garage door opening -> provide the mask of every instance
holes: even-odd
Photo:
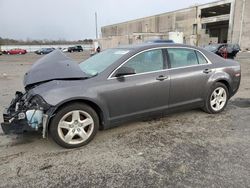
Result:
[[[217,6],[213,6],[208,8],[205,8],[201,10],[201,18],[215,17],[217,16],[226,15],[230,14],[231,6],[231,4],[229,3],[225,4],[222,4]]]
[[[205,31],[205,33],[209,35],[209,37],[218,39],[218,43],[227,43],[228,39],[229,22],[230,18],[231,7],[231,3],[224,3],[226,4],[221,4],[214,6],[208,7],[201,9],[200,19],[201,18],[202,27]]]
[[[218,43],[227,43],[228,39],[228,33],[229,25],[229,21],[218,21],[220,22],[215,22],[204,24],[203,23],[203,27],[206,31],[206,34],[210,35],[208,36],[210,37],[214,37],[218,38]]]

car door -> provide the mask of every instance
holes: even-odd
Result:
[[[134,56],[121,65],[121,66],[133,68],[137,73],[133,75],[128,75],[121,78],[116,78],[114,72],[108,80],[108,83],[105,87],[105,91],[102,91],[102,96],[105,100],[107,104],[109,112],[110,120],[111,122],[115,122],[124,119],[128,119],[138,117],[140,117],[154,113],[159,113],[168,108],[169,89],[170,85],[168,74],[168,70],[166,68],[165,58],[161,49],[155,49],[142,52]]]
[[[169,108],[173,108],[190,104],[195,105],[199,105],[203,103],[206,92],[206,88],[210,73],[212,73],[211,64],[205,56],[198,51],[193,49],[183,48],[168,48],[167,51],[169,59],[170,67],[169,72],[171,80],[170,94],[169,99]]]

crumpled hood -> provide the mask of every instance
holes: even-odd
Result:
[[[30,85],[42,82],[54,80],[76,79],[80,79],[88,77],[88,75],[83,72],[80,68],[77,62],[68,57],[59,50],[54,50],[54,51],[40,59],[32,65],[31,69],[24,75],[24,80],[23,82],[25,87],[29,85]]]

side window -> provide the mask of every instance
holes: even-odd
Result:
[[[182,67],[190,66],[199,64],[197,57],[197,56],[194,50],[181,48],[169,48],[168,51],[168,53],[171,65],[171,68],[175,68]]]
[[[131,59],[126,63],[122,66],[133,68],[136,72],[138,75],[138,73],[142,73],[154,71],[161,70],[164,68],[164,64],[162,50],[160,49],[158,50],[153,50],[144,52],[136,56]]]
[[[204,56],[199,52],[197,50],[196,53],[198,58],[199,64],[207,64],[208,63]]]

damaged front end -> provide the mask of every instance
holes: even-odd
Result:
[[[74,80],[85,79],[90,76],[81,70],[78,63],[68,57],[59,50],[54,50],[54,51],[35,62],[29,70],[25,73],[23,83],[24,83],[25,93],[20,92],[16,92],[15,97],[12,101],[9,107],[5,110],[3,115],[4,121],[1,125],[3,130],[5,134],[16,133],[16,134],[25,132],[23,131],[38,130],[43,130],[43,137],[47,136],[46,135],[48,126],[48,122],[53,115],[54,109],[55,107],[47,103],[44,99],[44,95],[54,89],[53,87],[43,86],[50,82],[55,83],[52,81],[59,80]],[[55,96],[53,94],[52,98]]]
[[[20,92],[16,92],[15,97],[12,101],[9,107],[4,110],[3,117],[4,121],[1,125],[2,129],[5,134],[20,134],[27,131],[34,131],[42,130],[43,136],[44,137],[46,137],[47,128],[48,120],[48,114],[45,112],[49,112],[50,106],[50,105],[45,102],[41,96],[29,94],[29,92],[24,93]]]

